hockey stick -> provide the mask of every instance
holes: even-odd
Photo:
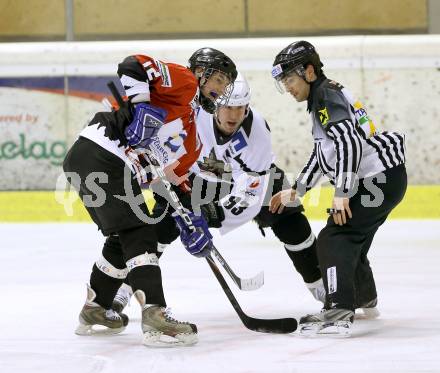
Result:
[[[251,278],[245,279],[238,277],[219,252],[214,246],[212,252],[217,260],[229,275],[240,290],[246,291],[250,291],[255,290],[261,287],[264,283],[264,272],[261,272]],[[126,107],[127,104],[122,98],[113,81],[109,81],[107,85],[119,106],[121,108]],[[192,225],[190,218],[186,219],[179,213],[185,220],[186,224],[190,224],[190,230]],[[174,202],[179,199],[176,194],[174,199],[173,195],[172,197]],[[151,163],[151,159],[149,159],[149,163]]]
[[[296,330],[297,326],[297,322],[294,318],[271,319],[266,320],[253,318],[248,316],[244,313],[211,256],[207,256],[207,261],[214,274],[235,310],[245,326],[250,330],[269,333],[290,333]],[[172,189],[171,183],[167,180],[163,170],[160,167],[156,166],[157,160],[152,157],[152,153],[144,153],[144,155],[149,163],[152,170],[159,178],[162,183],[165,187],[169,196],[174,203],[174,207],[176,211],[186,223],[189,229],[196,230],[190,218],[186,212],[177,195]],[[109,82],[108,86],[115,98],[121,108],[126,105],[113,82]]]
[[[243,279],[237,276],[219,252],[214,246],[211,251],[211,252],[220,264],[225,270],[229,275],[240,290],[246,291],[250,291],[255,290],[261,287],[264,283],[264,272],[262,271],[253,277],[247,279]]]
[[[254,318],[249,316],[244,313],[239,304],[214,261],[210,255],[206,259],[211,269],[221,286],[231,304],[246,328],[257,332],[270,333],[278,333],[285,334],[293,332],[297,329],[297,320],[293,318],[265,319]]]

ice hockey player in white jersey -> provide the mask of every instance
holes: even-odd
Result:
[[[264,118],[250,106],[251,92],[247,80],[239,73],[226,106],[219,107],[213,115],[201,109],[197,112],[196,120],[198,132],[203,145],[198,161],[192,165],[190,179],[192,183],[191,201],[187,201],[195,212],[200,208],[210,227],[219,228],[221,233],[225,234],[254,219],[262,230],[270,227],[283,245],[294,266],[315,298],[323,303],[326,297],[316,256],[316,240],[299,200],[295,207],[286,207],[281,214],[272,214],[267,205],[271,196],[287,186],[283,171],[274,164],[274,156],[272,151],[270,129]],[[172,219],[167,215],[156,227],[159,243],[166,244],[172,242],[179,234]],[[124,307],[130,295],[126,286],[122,286],[116,297],[114,306],[119,312]],[[156,211],[159,217],[166,202],[157,197]]]

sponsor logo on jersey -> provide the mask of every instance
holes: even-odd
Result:
[[[221,178],[224,173],[229,173],[233,171],[231,165],[224,162],[220,159],[218,159],[213,148],[210,153],[208,157],[203,157],[203,161],[198,161],[197,163],[200,169],[203,171],[214,174],[216,177]]]
[[[252,189],[256,188],[260,185],[260,181],[258,180],[257,180],[253,182],[249,185],[249,188],[253,188]]]
[[[376,132],[376,128],[373,122],[370,120],[366,111],[363,107],[362,103],[360,101],[356,101],[353,105],[353,106],[355,110],[355,116],[359,124],[362,128],[368,137],[374,136]]]
[[[181,146],[182,146],[185,139],[186,139],[187,135],[183,133],[179,133],[179,134],[172,136],[168,137],[167,141],[164,142],[164,146],[168,147],[172,153],[176,153]]]
[[[172,87],[171,75],[170,75],[168,67],[166,64],[158,60],[155,61],[159,69],[161,77],[162,77],[162,86],[165,87]]]
[[[361,103],[362,102],[356,101],[353,105],[355,109],[355,115],[360,125],[362,125],[369,122],[369,119],[366,111]]]
[[[328,108],[324,108],[320,110],[318,110],[319,115],[319,119],[322,125],[324,126],[328,123],[329,119],[329,115],[327,109]]]
[[[162,163],[164,164],[168,163],[169,158],[168,155],[167,151],[163,148],[158,137],[156,137],[158,136],[154,137],[150,147],[154,152],[157,155],[161,158],[162,158]]]

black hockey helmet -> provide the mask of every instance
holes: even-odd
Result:
[[[196,50],[189,59],[188,64],[189,69],[194,73],[198,67],[204,68],[202,75],[207,81],[214,71],[219,71],[225,74],[229,78],[230,83],[224,95],[215,102],[201,94],[200,97],[200,103],[205,111],[213,113],[217,106],[225,105],[233,88],[233,83],[237,76],[237,70],[233,61],[221,51],[208,47],[207,47]]]
[[[235,65],[233,61],[227,56],[222,52],[213,48],[207,47],[198,50],[193,53],[189,60],[189,68],[194,72],[197,67],[202,67],[206,69],[206,70],[211,69],[220,71],[224,73],[229,77],[232,83],[236,79],[237,75],[237,70]]]
[[[278,81],[284,78],[289,72],[295,71],[300,76],[304,78],[305,74],[305,69],[309,64],[313,65],[316,75],[319,76],[322,74],[322,69],[323,65],[317,52],[312,44],[306,41],[298,41],[289,45],[279,52],[275,58],[272,70],[272,77]]]

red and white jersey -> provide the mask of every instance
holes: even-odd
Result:
[[[191,167],[191,171],[197,175],[211,182],[224,182],[230,180],[232,187],[229,194],[222,198],[219,204],[224,210],[225,218],[219,231],[224,234],[251,220],[260,212],[270,181],[270,168],[274,161],[274,155],[272,151],[270,130],[264,118],[252,108],[240,127],[232,136],[224,137],[217,129],[214,116],[200,108],[196,117],[198,133],[203,144],[203,148],[198,161]]]
[[[129,99],[137,96],[142,97],[142,101],[148,101],[153,105],[166,110],[167,114],[164,126],[159,130],[150,147],[164,166],[175,161],[180,162],[174,172],[179,176],[186,174],[190,167],[197,159],[201,150],[201,144],[198,140],[195,121],[195,111],[197,107],[199,91],[198,82],[193,73],[186,67],[176,64],[163,62],[144,55],[134,55],[126,58],[118,67],[118,75]],[[132,163],[134,154],[127,146],[123,130],[128,123],[116,123],[122,120],[110,120],[104,122],[96,115],[93,121],[81,132],[80,136],[86,137],[102,146],[122,159],[129,164]]]

